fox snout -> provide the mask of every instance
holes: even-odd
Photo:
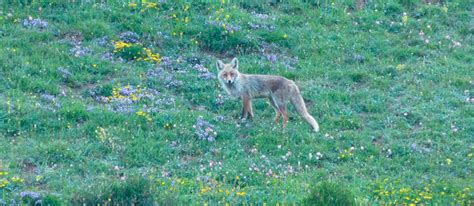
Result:
[[[228,79],[227,82],[228,84],[232,84],[234,82],[230,79]]]

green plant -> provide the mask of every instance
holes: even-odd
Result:
[[[314,187],[309,195],[303,202],[304,205],[327,206],[355,206],[356,204],[354,195],[346,188],[343,185],[332,182],[320,182]]]

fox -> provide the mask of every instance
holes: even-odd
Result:
[[[225,91],[229,96],[242,100],[243,107],[241,117],[244,120],[248,118],[253,119],[254,115],[252,107],[252,99],[257,98],[268,98],[270,105],[274,108],[276,115],[275,113],[274,121],[278,123],[280,117],[283,117],[282,127],[285,128],[288,122],[287,108],[287,104],[291,102],[299,114],[312,128],[314,132],[319,132],[319,126],[316,120],[308,112],[302,96],[298,87],[293,81],[281,76],[273,75],[266,75],[246,74],[240,73],[238,69],[239,65],[237,58],[233,58],[230,63],[226,64],[218,58],[216,65],[218,72],[218,80]]]

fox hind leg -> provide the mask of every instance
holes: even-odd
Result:
[[[285,128],[288,121],[288,117],[286,108],[287,100],[286,102],[282,95],[281,95],[276,94],[271,97],[271,102],[273,107],[275,108],[276,112],[275,120],[278,121],[281,115],[283,118],[283,128]]]
[[[273,99],[274,98],[269,98],[269,101],[271,105],[274,109],[275,111],[275,115],[274,120],[277,124],[278,122],[278,121],[281,116],[281,114],[278,108]]]
[[[281,106],[280,109],[280,113],[282,114],[283,118],[283,126],[281,127],[285,128],[288,122],[288,117],[287,113],[286,106]]]

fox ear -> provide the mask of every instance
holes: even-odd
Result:
[[[216,65],[216,66],[218,70],[222,70],[224,68],[224,64],[221,60],[217,60]]]
[[[232,63],[230,63],[232,68],[237,70],[238,68],[238,59],[237,58],[233,58],[231,62]]]

